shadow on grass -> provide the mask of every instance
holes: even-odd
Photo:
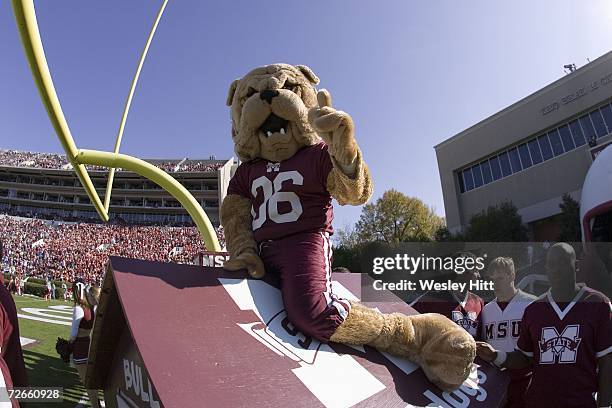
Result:
[[[51,404],[52,407],[75,407],[85,394],[85,390],[82,385],[78,376],[76,369],[65,363],[58,357],[54,357],[24,349],[23,351],[29,385],[31,387],[63,387],[63,392],[64,402],[60,404],[56,403]],[[37,402],[21,403],[21,406],[27,408],[48,407],[51,403]]]

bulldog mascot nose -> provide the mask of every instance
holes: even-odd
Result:
[[[223,267],[229,270],[246,269],[251,276],[258,278],[269,272],[278,276],[287,317],[300,331],[323,342],[335,342],[353,345],[368,345],[418,363],[429,379],[441,389],[449,391],[459,387],[468,376],[475,356],[475,342],[467,332],[442,315],[428,314],[409,316],[397,313],[383,314],[360,303],[343,299],[333,293],[330,279],[331,271],[332,197],[341,205],[359,205],[367,202],[372,193],[372,180],[355,138],[352,118],[345,112],[333,108],[330,92],[314,89],[319,80],[308,67],[301,65],[274,64],[255,69],[231,84],[226,105],[231,106],[232,136],[236,153],[242,162],[230,182],[227,195],[221,206],[221,219],[231,259]]]

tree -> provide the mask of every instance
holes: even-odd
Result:
[[[394,243],[410,241],[430,241],[434,239],[436,231],[444,224],[443,219],[435,214],[433,209],[424,204],[420,199],[407,196],[400,192],[392,189],[387,191],[374,203],[365,205],[355,230],[358,242],[362,243],[380,241],[378,242]]]
[[[580,204],[567,193],[562,196],[562,201],[559,205],[561,212],[559,217],[560,225],[560,230],[559,241],[564,242],[577,242],[581,241],[580,214]]]
[[[441,225],[435,233],[434,240],[437,242],[461,242],[465,241],[465,236],[459,232],[455,233],[451,233],[448,229],[446,225]]]
[[[360,242],[359,237],[354,227],[349,226],[345,226],[345,227],[341,229],[336,229],[334,239],[336,245],[334,246],[339,247],[352,248],[357,246]]]
[[[333,251],[333,262],[332,266],[334,269],[338,267],[343,267],[348,269],[352,272],[361,272],[361,263],[360,265],[361,257],[362,245],[358,245],[353,247],[341,246],[335,247]]]
[[[469,225],[465,232],[465,237],[466,241],[477,242],[523,242],[527,241],[527,229],[522,223],[522,219],[518,212],[516,207],[510,202],[504,202],[499,205],[494,207],[490,205],[487,210],[473,216],[470,220]]]
[[[362,245],[360,244],[358,236],[354,228],[346,225],[345,227],[336,231],[334,239],[333,260],[332,268],[343,267],[347,268],[353,272],[360,272],[361,268],[360,261],[361,249]]]

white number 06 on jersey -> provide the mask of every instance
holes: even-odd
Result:
[[[303,212],[299,197],[293,192],[287,192],[281,191],[283,182],[290,181],[296,185],[303,185],[303,177],[298,171],[289,171],[285,172],[279,172],[273,183],[265,176],[261,176],[253,181],[251,191],[253,197],[257,197],[259,188],[263,193],[263,202],[259,207],[257,219],[254,209],[250,208],[253,218],[252,226],[254,230],[258,229],[265,223],[268,218],[276,223],[284,223],[296,221]],[[281,214],[277,211],[279,202],[288,202],[291,207],[291,211]]]

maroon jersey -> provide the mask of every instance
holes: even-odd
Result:
[[[7,363],[5,360],[5,352],[4,347],[8,344],[7,329],[9,333],[12,329],[11,317],[2,304],[0,304],[0,333],[2,336],[2,353],[0,353],[0,387],[3,388],[12,389],[14,385],[12,380],[10,371]],[[17,400],[13,399],[11,402],[11,406],[15,408],[20,406]]]
[[[464,299],[460,300],[453,292],[445,291],[435,292],[431,291],[425,293],[414,301],[411,305],[414,309],[421,313],[436,313],[444,315],[469,332],[475,339],[479,340],[481,331],[482,319],[482,311],[484,307],[484,300],[475,294],[468,291]]]
[[[260,159],[242,163],[229,183],[228,194],[236,194],[250,199],[252,204],[251,212],[253,219],[252,226],[254,233],[254,239],[258,242],[277,239],[301,232],[333,232],[332,226],[333,212],[331,196],[326,186],[328,176],[332,168],[327,145],[323,142],[302,148],[292,157],[279,163],[275,163]]]
[[[612,311],[610,301],[602,294],[583,285],[571,303],[557,304],[549,291],[526,308],[522,321],[521,331],[516,347],[526,355],[533,358],[533,376],[526,395],[527,407],[597,407],[593,395],[597,390],[597,359],[612,352],[612,326],[611,319]]]
[[[17,311],[15,304],[10,294],[4,286],[0,286],[0,303],[3,309],[7,319],[2,326],[2,335],[1,354],[9,369],[13,385],[17,387],[27,387],[26,371],[20,339],[19,325]]]

